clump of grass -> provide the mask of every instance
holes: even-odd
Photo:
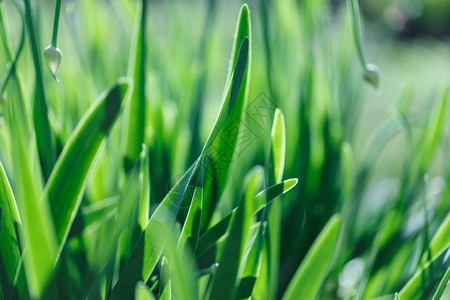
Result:
[[[327,1],[262,1],[255,16],[246,4],[239,11],[233,36],[230,22],[217,17],[231,18],[220,2],[167,2],[127,1],[55,3],[52,42],[45,51],[38,39],[45,33],[48,2],[0,0],[0,30],[4,55],[0,62],[9,63],[0,85],[4,101],[4,124],[0,124],[0,294],[2,299],[331,299],[370,298],[383,296],[393,299],[446,299],[450,271],[448,187],[441,185],[450,179],[450,165],[439,157],[440,149],[448,150],[448,87],[425,117],[417,118],[411,108],[415,93],[407,86],[391,115],[379,127],[363,152],[355,137],[353,127],[365,125],[365,120],[358,120],[364,90],[354,62],[352,46],[356,45],[365,80],[377,88],[379,71],[364,59],[357,1],[347,1],[352,26],[340,19],[346,8],[339,6],[333,18]],[[380,180],[377,172],[385,150],[400,133],[405,138],[394,154],[403,161],[398,173]],[[53,77],[60,71],[58,83],[42,70],[41,57],[45,57]],[[67,52],[63,69],[59,70],[62,56],[56,44],[59,29],[62,33],[58,41]],[[232,47],[226,75],[226,59],[219,49]],[[215,84],[217,78],[226,78],[223,93]],[[186,10],[201,17],[184,20]],[[11,10],[18,10],[18,18],[7,18]],[[25,47],[25,32],[30,42]],[[32,54],[28,64],[25,53]],[[330,35],[330,25],[337,27]]]

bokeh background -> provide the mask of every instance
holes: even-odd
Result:
[[[419,172],[414,167],[422,162],[421,150],[435,106],[450,82],[450,0],[361,0],[363,46],[367,60],[379,67],[380,83],[376,89],[363,80],[352,33],[350,18],[345,1],[307,0],[271,0],[262,5],[261,0],[248,0],[252,21],[252,60],[249,102],[264,98],[269,108],[280,107],[285,116],[287,133],[286,178],[299,177],[299,185],[282,199],[282,216],[278,295],[283,292],[313,241],[331,215],[338,210],[346,216],[346,240],[322,297],[346,298],[364,282],[366,297],[377,296],[399,290],[414,271],[424,241],[423,229],[433,234],[450,209],[448,182],[450,178],[448,108],[445,113],[445,126],[430,159]],[[162,199],[176,179],[197,157],[213,125],[220,107],[237,14],[243,1],[194,0],[190,1],[152,1],[148,4],[147,37],[147,101],[149,109],[146,124],[146,143],[150,150],[151,201],[154,206]],[[127,72],[136,1],[122,0],[63,0],[58,41],[63,57],[58,82],[52,79],[50,72],[44,74],[50,109],[50,118],[60,149],[85,111],[97,96]],[[214,220],[219,220],[231,208],[240,188],[243,176],[255,164],[265,164],[264,150],[269,132],[256,132],[257,140],[240,152]],[[93,203],[117,193],[117,172],[120,162],[110,158],[118,155],[119,134],[112,134],[104,156],[97,167],[83,203]],[[36,5],[40,45],[43,50],[50,42],[55,1],[41,0]],[[33,63],[28,49],[21,58],[19,71],[26,99],[32,99]],[[18,36],[21,26],[17,13],[9,1],[5,1],[8,37]],[[375,262],[371,264],[370,253],[380,232],[383,237]],[[0,156],[3,161],[14,161],[13,149],[0,146]],[[6,66],[6,55],[0,49],[0,66]],[[408,126],[401,123],[398,114],[404,117]],[[6,144],[6,135],[0,134],[0,139]],[[120,132],[120,121],[113,131]],[[20,41],[10,38],[13,45]],[[0,126],[6,126],[0,116]],[[405,134],[409,127],[411,135]]]

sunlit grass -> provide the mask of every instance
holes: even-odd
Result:
[[[450,192],[448,80],[412,73],[430,69],[418,63],[397,70],[389,66],[402,59],[421,60],[426,52],[419,46],[382,56],[383,44],[374,44],[376,33],[365,29],[356,1],[348,1],[332,10],[328,1],[252,1],[239,9],[239,3],[214,1],[58,1],[4,0],[0,1],[1,51],[0,120],[0,299],[13,299],[285,299],[446,299],[450,274]],[[427,76],[427,85],[422,87],[422,76]]]

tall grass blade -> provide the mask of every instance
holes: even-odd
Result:
[[[140,172],[139,177],[140,187],[140,194],[138,214],[138,222],[141,229],[143,231],[148,221],[150,212],[150,186],[149,167],[149,163],[148,150],[144,143],[142,146],[142,151],[140,155]]]
[[[159,289],[160,291],[159,299],[162,300],[171,300],[172,298],[172,292],[170,276],[170,268],[169,263],[166,257],[164,255],[161,260],[161,264],[160,279],[161,284]]]
[[[448,288],[450,280],[450,266],[446,271],[441,280],[433,296],[432,300],[433,300],[446,299],[442,297],[446,289],[447,288]]]
[[[146,282],[149,278],[157,263],[163,250],[165,243],[161,241],[159,243],[155,243],[154,237],[160,229],[157,225],[162,222],[167,222],[168,225],[175,223],[174,216],[178,211],[187,189],[199,164],[197,160],[170,191],[163,200],[150,218],[144,230],[131,253],[130,257],[121,271],[119,278],[112,290],[110,297],[112,299],[120,299],[129,298],[134,295],[134,287],[137,281],[142,281]]]
[[[263,248],[264,239],[265,235],[265,223],[261,222],[257,233],[254,239],[249,252],[247,256],[247,260],[240,281],[239,286],[237,290],[237,299],[246,299],[251,298],[254,287],[259,274],[261,263],[261,252]]]
[[[263,209],[279,196],[285,194],[295,187],[298,182],[298,178],[288,179],[283,181],[268,188],[258,193],[255,197],[255,206],[256,208],[255,213],[259,212]]]
[[[432,257],[443,250],[444,249],[449,246],[450,242],[449,238],[450,236],[450,213],[448,213],[447,216],[440,226],[436,232],[429,245],[429,248],[431,257]],[[423,258],[424,260],[425,258],[425,254]]]
[[[339,215],[334,215],[327,223],[308,252],[300,266],[297,270],[286,291],[282,300],[307,299],[314,299],[318,294],[324,280],[327,276],[339,236],[341,224],[341,219]]]
[[[124,124],[123,128],[124,140],[124,167],[128,172],[137,160],[141,150],[141,146],[144,142],[145,135],[146,101],[145,95],[146,79],[146,22],[147,0],[139,0],[136,10],[136,22],[132,46],[130,54],[129,76],[133,78],[134,82],[134,87],[130,99],[125,108],[124,115]]]
[[[412,176],[417,176],[422,177],[422,174],[426,171],[430,164],[441,139],[446,123],[446,119],[448,119],[447,104],[450,92],[450,88],[446,88],[442,95],[435,104],[429,116],[429,121],[426,127],[421,140],[419,154],[417,155],[421,158],[417,160],[419,164],[416,169]]]
[[[219,259],[219,266],[212,280],[210,293],[207,299],[233,299],[236,295],[239,284],[238,275],[239,267],[243,261],[245,248],[247,244],[247,240],[252,219],[253,205],[254,197],[263,182],[264,176],[264,172],[262,168],[254,167],[246,177],[242,197],[236,212],[231,221],[231,225],[229,234],[225,242],[222,253]]]
[[[200,229],[201,212],[202,208],[203,198],[203,188],[195,188],[191,203],[186,220],[183,226],[180,237],[178,243],[178,248],[183,250],[187,242],[192,247],[192,251],[196,252],[195,251],[199,237]]]
[[[23,270],[20,266],[21,255],[18,237],[15,228],[15,226],[21,227],[21,222],[18,210],[12,189],[1,162],[0,163],[0,252],[1,256],[0,271],[1,277],[0,282],[4,295],[8,298],[20,296],[21,297],[25,297],[26,282]],[[15,282],[16,274],[18,279],[17,283]]]
[[[38,36],[36,31],[37,27],[32,13],[31,0],[25,0],[25,18],[32,52],[32,56],[34,64],[35,76],[34,104],[33,111],[34,128],[36,132],[36,138],[41,165],[44,179],[47,179],[50,175],[56,160],[56,153],[48,116],[48,112],[47,99],[44,87],[43,75],[40,49],[38,40]]]
[[[400,299],[408,299],[412,300],[419,299],[425,299],[430,298],[433,294],[434,289],[444,275],[448,268],[450,268],[450,248],[448,245],[445,249],[436,255],[422,268],[409,280],[399,293]]]
[[[202,218],[202,229],[208,226],[214,210],[226,184],[229,170],[234,157],[238,138],[244,116],[243,111],[246,105],[249,86],[251,59],[251,39],[250,18],[248,6],[244,4],[241,8],[237,22],[234,41],[224,97],[220,111],[213,128],[202,151],[207,161],[205,172],[204,186],[205,198],[209,200],[203,203]]]
[[[101,95],[97,101],[90,107],[81,120],[67,142],[58,160],[45,188],[45,196],[49,200],[55,228],[58,240],[59,253],[63,247],[73,221],[81,201],[85,184],[98,152],[105,139],[121,110],[129,85],[126,81],[122,80],[108,91]]]
[[[183,248],[177,247],[177,230],[166,225],[166,223],[156,223],[159,228],[154,236],[155,244],[165,243],[166,245],[163,250],[163,254],[168,260],[170,264],[169,270],[164,273],[170,275],[162,279],[169,283],[165,289],[169,288],[173,297],[168,297],[165,299],[173,299],[171,298],[180,299],[198,299],[198,292],[194,274],[196,274],[196,270],[194,266],[194,262],[187,247]]]
[[[281,215],[282,203],[268,199],[264,199],[268,207],[268,214],[267,237],[264,246],[260,274],[257,278],[259,279],[260,297],[267,294],[269,298],[275,298],[278,287],[279,277],[279,262],[281,235]],[[277,108],[275,111],[274,116],[271,133],[271,141],[270,156],[271,162],[268,167],[269,179],[269,184],[273,185],[281,183],[283,179],[283,175],[285,167],[286,145],[286,132],[284,116],[281,110]],[[270,50],[266,44],[266,56],[270,59]],[[265,39],[269,39],[267,31]],[[255,289],[259,286],[257,281],[256,285]],[[269,82],[274,79],[269,78]],[[276,91],[272,91],[273,96]],[[288,190],[283,191],[283,193],[287,192]],[[268,13],[264,10],[264,14]]]

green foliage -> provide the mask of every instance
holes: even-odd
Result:
[[[443,66],[428,74],[428,87],[405,70],[428,53],[411,51],[413,43],[397,40],[379,28],[376,21],[364,29],[364,13],[372,3],[353,0],[341,2],[327,1],[264,0],[241,5],[213,0],[185,1],[116,0],[112,1],[72,1],[0,0],[0,190],[0,299],[261,299],[445,299],[449,296],[450,260],[450,191],[448,78],[437,79]],[[395,60],[382,54],[387,44],[405,45]],[[400,7],[417,8],[416,4],[403,2]],[[42,68],[45,57],[49,71]],[[395,17],[390,10],[384,18]],[[368,88],[363,79],[377,89]]]

